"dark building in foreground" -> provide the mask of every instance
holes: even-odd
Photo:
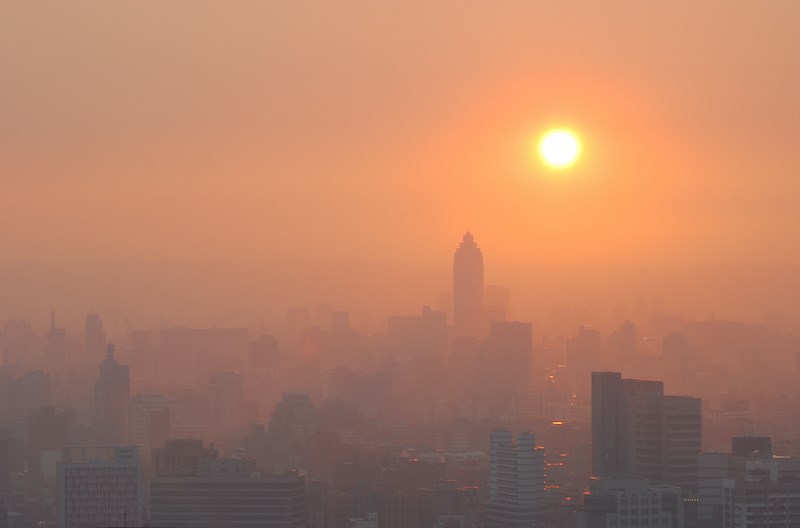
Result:
[[[289,471],[281,474],[263,475],[253,472],[251,461],[234,459],[201,460],[196,475],[186,476],[156,477],[150,483],[150,527],[217,528],[248,527],[269,528],[306,528],[305,476]]]
[[[619,372],[592,372],[592,463],[594,475],[604,477],[632,477],[647,478],[654,485],[680,486],[686,496],[696,496],[697,478],[697,456],[701,450],[701,400],[697,398],[664,395],[663,382],[628,379],[623,379]]]
[[[584,495],[582,509],[574,515],[574,528],[656,527],[663,528],[683,528],[684,524],[683,502],[680,488],[672,486],[652,486],[647,479],[621,478],[602,478],[594,477],[590,483],[590,488]]]
[[[800,458],[774,455],[772,451],[771,438],[759,436],[732,437],[732,453],[702,453],[699,458],[699,502],[698,515],[701,528],[795,527],[800,526]]]

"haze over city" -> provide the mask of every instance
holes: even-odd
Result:
[[[5,317],[21,315],[46,325],[46,307],[59,306],[73,325],[91,308],[124,313],[137,325],[152,326],[166,319],[208,323],[223,315],[242,325],[291,304],[335,303],[350,309],[409,310],[447,289],[448,258],[454,240],[470,228],[488,252],[488,280],[512,286],[521,315],[543,319],[553,305],[587,305],[600,314],[639,295],[661,295],[674,306],[754,319],[773,309],[792,310],[798,252],[790,240],[795,219],[798,64],[795,58],[797,10],[793,2],[722,2],[679,4],[506,2],[501,6],[449,2],[373,5],[366,3],[215,3],[6,5],[2,19],[3,217],[3,296],[18,308],[3,307]],[[531,146],[543,129],[561,124],[573,127],[584,138],[584,157],[568,174],[555,177],[531,155]]]
[[[795,526],[800,523],[800,401],[795,382],[800,368],[798,153],[800,130],[800,4],[794,1],[612,2],[587,1],[223,2],[177,0],[169,2],[8,2],[0,13],[0,527],[199,526],[303,526],[309,528],[525,528],[663,525],[672,527]],[[766,513],[747,500],[751,491],[781,490]],[[201,483],[218,512],[188,492]],[[628,510],[632,496],[659,507]],[[226,494],[235,484],[251,502]]]

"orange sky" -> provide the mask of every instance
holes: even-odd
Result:
[[[11,2],[0,13],[0,298],[0,317],[22,315],[44,319],[51,303],[79,319],[89,309],[130,312],[138,325],[185,312],[199,320],[242,311],[270,313],[289,304],[325,301],[353,309],[414,310],[448,288],[452,253],[465,229],[472,229],[486,257],[487,282],[509,285],[521,315],[533,316],[560,302],[608,306],[641,294],[662,294],[676,306],[696,305],[701,312],[756,316],[773,307],[792,310],[800,257],[796,245],[800,118],[799,4],[793,1],[615,2],[366,2]],[[567,124],[583,136],[584,156],[575,168],[557,174],[539,165],[530,147],[543,129]]]

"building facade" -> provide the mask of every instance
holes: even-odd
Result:
[[[697,456],[701,450],[701,399],[678,396],[665,396],[662,381],[623,379],[619,372],[592,372],[592,472],[597,477],[634,477],[647,478],[652,484],[679,486],[687,497],[695,497],[697,484]]]
[[[490,469],[489,500],[486,516],[486,526],[500,528],[530,528],[538,519],[544,506],[545,496],[545,453],[543,448],[537,447],[534,434],[529,432],[518,433],[516,445],[510,431],[501,430],[490,433]]]
[[[152,479],[150,487],[150,527],[219,528],[243,527],[273,528],[306,528],[305,477],[294,472],[286,472],[282,474],[262,475],[250,472],[243,460],[232,460],[218,459],[201,463],[197,475],[178,477],[157,477]]]
[[[93,447],[65,448],[62,461],[57,464],[57,484],[58,528],[68,528],[127,526],[143,526],[143,494],[144,486],[141,467],[138,456],[138,447]]]
[[[574,514],[574,528],[601,528],[640,527],[683,528],[684,524],[683,502],[680,488],[672,486],[654,486],[646,479],[595,477],[590,482],[590,489],[584,493],[582,509]]]

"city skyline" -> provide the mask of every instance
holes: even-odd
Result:
[[[491,280],[513,288],[521,317],[541,319],[552,306],[584,306],[597,313],[640,296],[658,296],[704,316],[757,319],[774,310],[799,318],[791,294],[800,284],[793,272],[800,255],[790,240],[794,223],[796,90],[800,77],[791,49],[799,10],[791,0],[779,0],[761,8],[716,0],[697,5],[670,6],[623,2],[612,9],[587,1],[569,5],[513,1],[500,8],[412,2],[394,7],[365,6],[353,0],[339,7],[284,4],[219,6],[212,2],[163,5],[145,10],[128,3],[72,9],[52,2],[42,12],[20,3],[8,7],[0,29],[14,45],[0,50],[0,64],[9,75],[1,93],[4,203],[0,211],[1,276],[15,277],[1,291],[18,309],[0,306],[0,317],[45,318],[44,309],[54,306],[71,325],[90,311],[123,313],[137,326],[153,326],[168,318],[195,325],[276,313],[293,304],[337,303],[348,309],[394,313],[434,302],[449,282],[447,257],[452,240],[470,228],[490,256]],[[532,146],[545,130],[568,126],[582,137],[582,159],[556,176],[539,162]],[[366,294],[400,275],[407,287],[386,289],[379,301]]]
[[[800,135],[800,4],[797,0],[672,2],[549,0],[368,2],[364,0],[105,2],[7,2],[0,16],[0,473],[0,528],[768,528],[800,527],[800,248],[793,240],[800,221],[797,140]]]

